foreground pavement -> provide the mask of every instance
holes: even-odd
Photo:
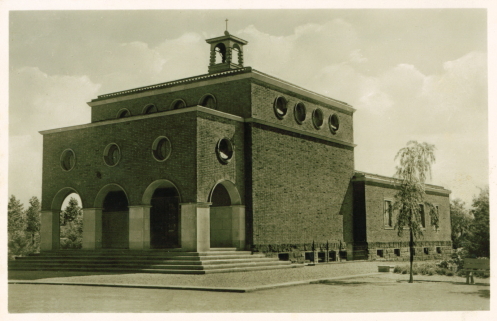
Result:
[[[247,293],[235,293],[158,289],[100,287],[88,286],[62,286],[38,284],[9,284],[9,313],[55,312],[71,312],[75,313],[90,312],[276,312],[299,313],[327,312],[331,313],[346,312],[411,312],[434,311],[488,311],[490,307],[490,289],[488,281],[477,279],[475,285],[465,285],[465,279],[460,277],[416,276],[414,284],[407,284],[407,276],[388,273],[384,273],[362,277],[344,278],[291,287],[277,288]],[[486,319],[484,313],[479,319]]]
[[[490,309],[490,290],[489,279],[476,279],[476,285],[465,285],[465,278],[440,276],[415,276],[415,284],[407,284],[408,276],[390,273],[378,273],[377,266],[385,264],[380,262],[349,262],[345,263],[323,264],[293,269],[199,275],[131,274],[15,271],[9,272],[9,293],[8,308],[10,313],[54,312],[272,312],[310,313],[315,312],[403,312],[426,311],[485,311]]]
[[[9,284],[35,283],[56,284],[114,286],[143,287],[151,287],[175,289],[186,289],[248,292],[262,288],[266,288],[281,284],[299,284],[339,277],[344,277],[358,275],[368,275],[372,273],[377,273],[379,262],[348,262],[344,263],[335,263],[281,270],[271,270],[200,275],[164,274],[137,273],[127,274],[66,272],[31,271],[9,271]]]

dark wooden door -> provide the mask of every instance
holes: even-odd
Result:
[[[151,248],[175,248],[179,247],[179,200],[178,196],[155,195],[151,200],[150,221]]]

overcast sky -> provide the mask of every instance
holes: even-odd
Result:
[[[252,10],[90,11],[11,11],[9,18],[10,55],[9,72],[9,192],[26,203],[31,196],[41,196],[41,173],[42,137],[37,131],[90,122],[90,107],[85,103],[101,94],[207,73],[209,46],[204,39],[222,35],[228,17],[230,33],[250,42],[245,48],[244,65],[352,105],[358,111],[354,114],[355,170],[390,176],[395,172],[394,154],[411,139],[434,144],[437,149],[432,182],[452,190],[451,198],[461,198],[469,205],[478,188],[488,185],[487,18],[485,9],[322,10]]]

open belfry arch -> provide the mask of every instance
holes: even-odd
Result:
[[[232,35],[226,30],[224,36],[208,39],[206,41],[210,46],[210,54],[209,73],[213,73],[237,69],[243,67],[244,58],[243,53],[243,46],[249,42]]]
[[[43,136],[43,162],[41,251],[46,254],[59,249],[59,211],[64,198],[72,192],[81,196],[83,212],[83,253],[104,251],[134,255],[180,255],[184,258],[207,253],[244,255],[245,251],[302,262],[309,258],[330,260],[373,259],[380,257],[405,258],[409,240],[398,238],[392,226],[387,206],[396,192],[395,179],[354,171],[353,115],[356,110],[346,103],[313,92],[244,66],[244,47],[248,42],[226,32],[223,36],[207,39],[211,51],[207,74],[98,96],[87,104],[92,108],[91,123],[40,132]],[[430,202],[436,204],[440,214],[440,227],[436,231],[428,223],[420,252],[435,258],[450,252],[449,190],[431,184],[426,188]]]

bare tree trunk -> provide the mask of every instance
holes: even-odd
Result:
[[[409,283],[413,283],[413,263],[414,255],[413,250],[414,252],[414,246],[412,228],[410,231],[410,239],[409,243],[410,251],[410,276]]]

